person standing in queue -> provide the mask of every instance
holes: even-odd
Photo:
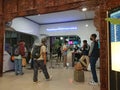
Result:
[[[47,80],[51,80],[52,77],[49,75],[47,70],[46,63],[46,44],[45,46],[46,42],[46,38],[43,38],[41,41],[41,46],[40,43],[36,43],[34,44],[40,46],[40,57],[38,59],[34,58],[33,59],[33,67],[34,73],[33,78],[33,82],[36,82],[37,84],[38,80],[38,71],[39,67],[40,67],[46,79]]]
[[[60,44],[57,50],[58,58],[59,62],[61,62],[62,53],[61,50],[62,52],[61,48],[61,44]]]
[[[21,74],[19,75],[23,75],[24,74],[22,68],[22,58],[25,54],[24,43],[21,39],[17,44],[16,48],[15,48],[14,52],[15,62],[14,60],[15,64],[15,74],[17,75]]]
[[[94,85],[98,85],[98,79],[96,71],[96,63],[98,59],[99,55],[99,48],[98,43],[96,39],[97,35],[96,34],[92,34],[90,37],[91,42],[92,41],[89,53],[90,61],[91,70],[93,79],[93,81],[90,81],[89,84]]]
[[[67,67],[67,52],[68,48],[67,45],[67,41],[65,41],[63,46],[62,49],[63,53],[62,51],[63,57],[63,66],[66,67]]]

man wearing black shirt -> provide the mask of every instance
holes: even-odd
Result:
[[[96,34],[92,34],[90,38],[91,42],[92,41],[89,53],[90,60],[91,70],[93,78],[93,82],[92,80],[89,84],[94,85],[98,85],[98,80],[96,72],[96,63],[98,59],[99,55],[99,48],[98,43],[96,39],[97,35]]]

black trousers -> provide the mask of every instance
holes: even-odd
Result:
[[[49,79],[49,75],[47,69],[45,64],[44,66],[44,60],[33,60],[33,68],[34,72],[33,79],[34,82],[38,81],[38,72],[39,66],[41,68],[44,75],[46,79]]]
[[[58,52],[58,58],[61,60],[62,53],[60,52]]]

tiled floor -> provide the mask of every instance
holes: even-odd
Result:
[[[25,68],[23,70],[25,74],[22,76],[16,76],[14,72],[10,72],[4,73],[2,78],[0,78],[0,90],[100,90],[100,86],[92,86],[87,83],[92,79],[91,76],[91,72],[87,71],[86,73],[86,71],[84,72],[85,76],[85,82],[79,83],[81,82],[75,82],[73,78],[74,78],[73,73],[74,75],[73,71],[74,73],[74,68],[71,67],[71,53],[68,53],[68,58],[69,68],[67,69],[63,68],[62,62],[60,65],[56,65],[56,61],[54,60],[52,65],[53,67],[54,65],[54,69],[48,69],[49,72],[53,77],[51,81],[46,81],[42,72],[40,74],[40,71],[38,76],[40,81],[37,85],[35,82],[34,84],[32,79],[33,77],[33,70],[29,70]],[[48,68],[52,66],[51,65],[52,64],[48,63]],[[99,70],[97,70],[98,78],[99,76]]]
[[[3,77],[1,78],[0,79],[0,90],[100,90],[100,87],[98,86],[92,86],[88,84],[89,80],[91,80],[91,72],[85,72],[85,82],[82,83],[76,82],[73,80],[73,73],[74,69],[73,68],[69,68],[67,69],[57,66],[59,67],[57,67],[53,69],[48,69],[50,74],[53,76],[52,80],[50,81],[46,81],[43,75],[44,74],[39,72],[39,78],[40,82],[38,84],[34,83],[33,83],[32,79],[33,75],[33,70],[24,69],[24,73],[26,73],[22,76],[16,76],[15,77],[14,72],[10,72],[4,73]]]

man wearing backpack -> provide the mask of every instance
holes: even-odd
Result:
[[[46,80],[50,80],[51,78],[48,73],[46,65],[46,47],[45,42],[46,44],[46,40],[44,37],[41,41],[41,46],[40,43],[35,43],[35,45],[40,46],[40,50],[39,48],[40,52],[39,54],[41,55],[37,58],[38,57],[34,57],[33,53],[34,51],[34,47],[32,51],[33,65],[34,71],[33,82],[38,82],[38,68],[40,67],[43,72],[44,76],[45,76]],[[36,53],[36,55],[37,55],[37,54]]]
[[[91,82],[88,84],[94,85],[98,85],[98,80],[96,70],[96,63],[98,59],[99,55],[99,48],[98,43],[96,39],[97,35],[96,34],[92,34],[90,37],[91,42],[92,41],[89,53],[90,61],[91,70],[93,79],[93,81],[89,81]]]

